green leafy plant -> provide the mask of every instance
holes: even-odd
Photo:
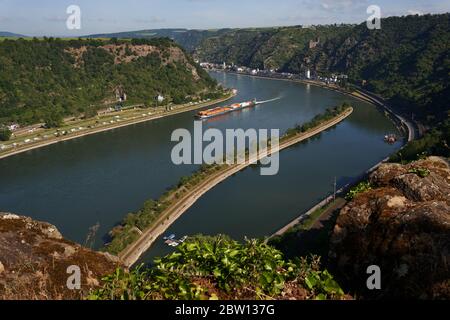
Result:
[[[308,274],[304,279],[306,286],[311,290],[318,300],[324,300],[330,297],[339,296],[343,295],[344,293],[340,286],[338,284],[333,278],[331,274],[326,270],[322,271],[313,271]]]
[[[409,170],[408,173],[415,174],[422,178],[423,178],[427,177],[430,173],[430,171],[428,169],[424,168],[413,168]]]
[[[247,240],[242,244],[232,240],[225,236],[210,237],[198,236],[180,245],[176,251],[162,258],[156,259],[152,268],[145,269],[143,265],[129,272],[119,269],[113,274],[103,278],[103,287],[91,293],[88,299],[130,299],[134,300],[147,299],[182,299],[193,300],[250,298],[255,299],[273,299],[283,296],[286,283],[301,285],[301,289],[309,291],[309,298],[340,298],[343,294],[342,290],[327,271],[320,271],[318,259],[311,261],[304,259],[297,263],[284,259],[279,251],[259,240]]]
[[[345,197],[346,200],[349,201],[353,200],[357,195],[363,193],[372,189],[370,182],[365,181],[358,184],[358,185],[352,188],[351,189],[347,194]]]

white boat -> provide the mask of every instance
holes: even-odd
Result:
[[[175,234],[171,234],[168,236],[166,236],[162,239],[167,240],[171,240],[175,239],[176,235]]]

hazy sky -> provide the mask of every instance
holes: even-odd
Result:
[[[256,27],[267,26],[323,24],[346,22],[363,22],[368,17],[366,10],[369,5],[375,4],[381,8],[382,16],[403,15],[414,13],[441,13],[450,11],[450,0],[123,0],[119,1],[108,0],[0,0],[0,31],[7,31],[29,35],[75,36],[88,34],[160,28],[183,28],[198,29],[232,27]],[[78,5],[81,10],[81,30],[68,30],[66,26],[67,17],[66,10],[69,5]]]

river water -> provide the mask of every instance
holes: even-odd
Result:
[[[212,189],[168,229],[167,233],[174,233],[180,237],[184,235],[225,233],[241,241],[245,237],[261,237],[272,233],[332,192],[335,175],[339,188],[399,148],[401,144],[388,145],[382,140],[386,133],[398,133],[394,125],[375,107],[343,94],[304,84],[220,73],[210,74],[226,86],[239,89],[239,94],[229,102],[240,102],[255,98],[259,101],[279,98],[281,99],[202,122],[204,128],[278,129],[282,132],[291,127],[309,120],[327,108],[348,101],[354,106],[354,113],[341,124],[305,142],[281,152],[279,175],[261,177],[259,168],[248,168]],[[181,176],[189,175],[197,167],[193,165],[174,166],[170,158],[171,150],[175,144],[170,138],[174,129],[185,128],[193,132],[195,111],[193,111],[60,143],[0,160],[0,211],[12,212],[52,223],[69,239],[84,244],[90,227],[99,224],[93,247],[98,249],[102,244],[108,231],[128,213],[139,209],[145,200],[158,197],[178,181]],[[144,257],[144,262],[171,251],[160,238]]]

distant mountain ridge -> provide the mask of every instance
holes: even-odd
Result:
[[[230,31],[232,29],[204,30],[177,28],[172,29],[168,28],[166,29],[152,29],[133,31],[113,33],[96,34],[84,36],[83,38],[127,38],[148,39],[166,37],[172,39],[188,51],[193,52],[200,44],[204,40],[208,38],[224,34]]]
[[[21,34],[19,34],[13,33],[4,31],[0,31],[0,37],[29,37]]]

